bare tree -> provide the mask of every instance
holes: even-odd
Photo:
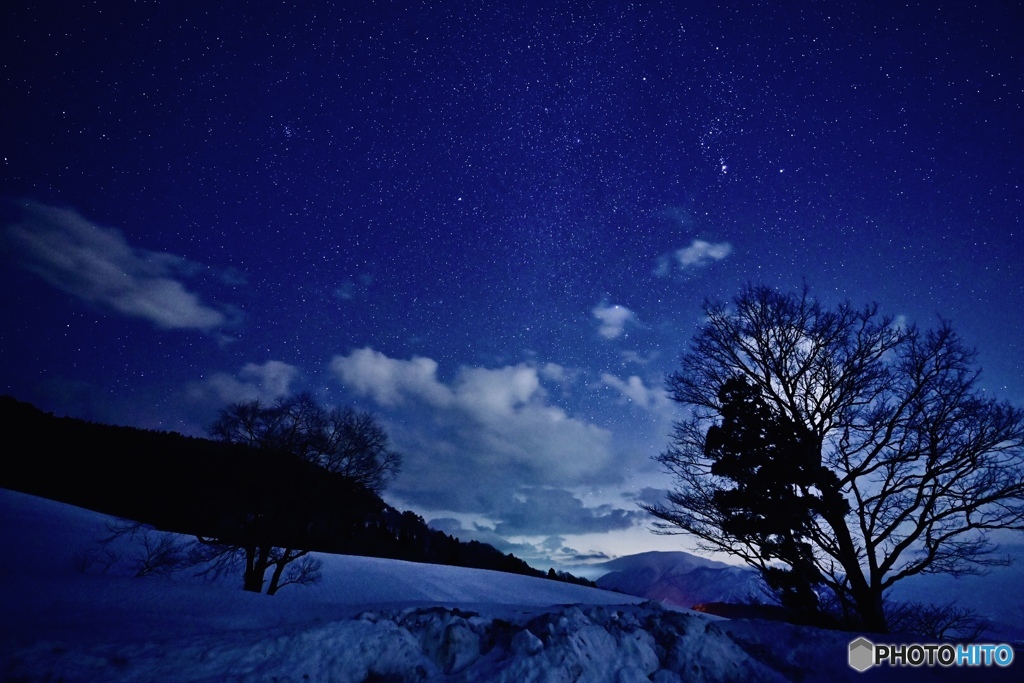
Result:
[[[385,487],[398,470],[402,457],[391,449],[386,432],[371,414],[342,409],[325,410],[307,393],[266,405],[256,401],[235,403],[223,409],[209,432],[222,441],[258,449],[261,453],[282,455],[276,480],[268,481],[256,474],[251,489],[238,504],[236,513],[213,533],[197,536],[199,545],[193,554],[193,561],[206,564],[208,574],[242,570],[244,590],[273,594],[286,585],[313,583],[319,578],[320,562],[309,556],[307,550],[287,544],[299,544],[322,519],[325,504],[333,507],[360,506]],[[345,480],[347,500],[324,501],[323,479],[317,472]]]
[[[199,575],[219,576],[243,572],[243,589],[252,592],[263,592],[266,586],[266,595],[273,595],[286,585],[308,585],[320,581],[322,561],[309,555],[308,551],[289,548],[276,547],[268,544],[253,544],[241,545],[221,543],[216,540],[200,537],[193,546],[189,558],[190,565],[199,567]],[[269,584],[266,579],[266,571],[272,570]]]
[[[391,449],[387,433],[372,414],[345,408],[324,409],[308,394],[300,394],[265,406],[257,400],[232,404],[223,410],[209,431],[213,436],[223,441],[290,453],[346,477],[351,481],[379,493],[398,472],[401,464],[401,455]]]
[[[768,566],[758,544],[725,528],[715,493],[733,485],[713,470],[717,461],[707,444],[709,428],[721,425],[723,404],[719,392],[731,379],[741,378],[755,388],[770,410],[799,426],[803,444],[835,478],[819,478],[806,492],[829,504],[818,506],[799,535],[812,547],[816,577],[839,598],[844,610],[868,630],[888,630],[882,596],[898,581],[921,573],[971,574],[1009,561],[998,557],[989,533],[996,530],[1024,530],[1024,411],[985,396],[978,390],[974,351],[966,347],[946,321],[926,332],[879,315],[876,304],[857,310],[847,303],[826,310],[807,292],[783,294],[766,287],[747,286],[731,303],[705,302],[706,322],[681,358],[680,369],[666,380],[672,399],[689,409],[689,417],[676,423],[669,448],[657,458],[677,481],[665,504],[645,507],[659,519],[659,532],[692,534],[704,550],[730,553],[761,569]]]
[[[927,605],[917,602],[899,602],[887,605],[886,614],[891,631],[917,635],[929,640],[954,639],[967,642],[975,642],[989,630],[989,622],[977,614],[975,610],[957,606],[954,602]]]
[[[77,561],[79,569],[84,573],[93,567],[98,567],[100,572],[104,573],[123,561],[134,577],[159,576],[165,577],[189,567],[187,544],[176,534],[158,531],[143,523],[124,519],[106,523],[107,533],[96,540],[94,545],[80,554]]]

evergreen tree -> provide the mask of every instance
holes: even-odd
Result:
[[[826,491],[837,491],[838,480],[832,472],[822,467],[817,450],[810,445],[812,437],[807,430],[784,415],[773,413],[757,388],[738,376],[725,382],[719,393],[722,420],[708,429],[704,454],[712,461],[711,473],[730,481],[733,485],[713,491],[713,501],[725,532],[753,546],[762,562],[760,568],[768,586],[778,594],[783,605],[801,615],[812,617],[818,612],[817,588],[823,579],[815,566],[812,544],[807,541],[814,532],[812,520],[826,505]],[[845,499],[836,494],[827,498],[843,515],[849,509]]]

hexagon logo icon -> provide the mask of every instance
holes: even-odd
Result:
[[[863,637],[861,637],[849,643],[849,666],[860,672],[864,672],[873,665],[874,653],[874,646],[872,642]]]

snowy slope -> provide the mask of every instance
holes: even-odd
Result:
[[[90,633],[112,628],[120,636],[122,626],[139,612],[159,617],[158,630],[176,627],[172,622],[181,615],[191,631],[201,620],[212,620],[219,627],[226,625],[262,626],[357,614],[362,609],[388,603],[441,605],[488,604],[534,606],[577,603],[604,604],[641,602],[640,598],[559,582],[501,572],[364,557],[321,554],[323,580],[313,586],[287,586],[273,598],[240,591],[241,577],[211,581],[186,574],[131,580],[116,565],[105,574],[76,571],[79,554],[96,548],[95,540],[108,534],[109,517],[68,505],[0,489],[0,547],[13,550],[0,565],[0,580],[6,614],[16,611],[27,619],[4,619],[0,624],[0,637],[19,636],[35,616],[48,616],[47,629],[67,622],[70,629],[77,627],[76,619],[99,604],[97,611],[88,615]],[[140,626],[131,622],[128,631],[135,632]]]
[[[75,557],[103,529],[107,519],[91,512],[0,490],[0,539],[6,552],[0,572],[0,680],[13,681],[470,681],[750,681],[817,680],[840,681],[907,680],[906,671],[879,669],[862,676],[846,666],[846,649],[852,635],[763,622],[718,620],[651,604],[631,604],[628,597],[583,587],[500,573],[354,557],[324,556],[324,580],[316,587],[287,587],[275,598],[246,593],[233,584],[205,583],[187,577],[135,579],[110,571],[104,574],[76,572]],[[961,671],[917,670],[914,680],[968,680]],[[1016,672],[985,671],[985,681],[1016,680]]]
[[[989,568],[984,575],[970,575],[957,578],[947,575],[925,575],[912,577],[895,585],[890,594],[890,598],[897,601],[945,604],[951,602],[972,609],[990,621],[988,638],[1013,642],[1024,642],[1024,572],[1024,550],[1020,546],[1004,545],[1000,553],[1013,559],[1010,566]]]

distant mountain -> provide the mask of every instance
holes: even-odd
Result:
[[[752,569],[730,565],[684,552],[663,552],[653,551],[623,557],[598,565],[608,572],[596,580],[598,587],[658,601],[688,609],[698,604],[713,602],[743,602],[752,598],[765,600],[760,585],[759,575]]]

